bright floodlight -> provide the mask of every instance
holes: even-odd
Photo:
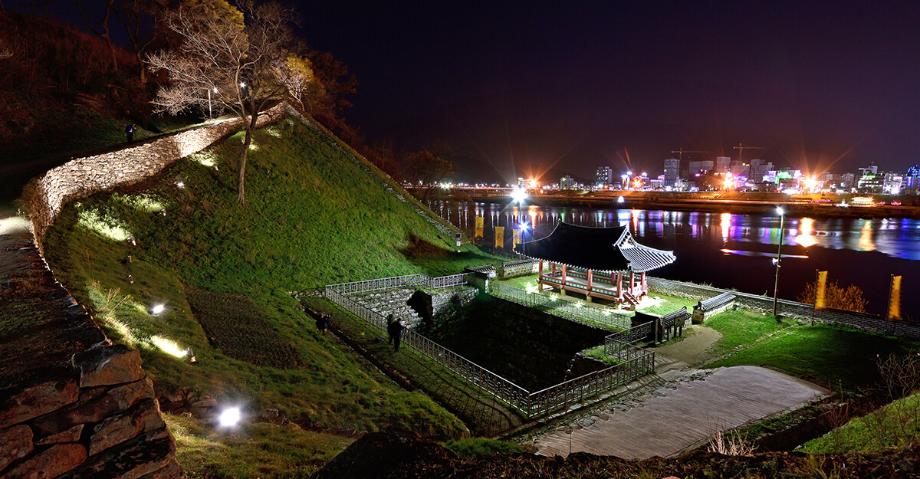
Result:
[[[622,204],[625,203],[625,199],[622,195],[617,198],[617,202],[618,204]]]
[[[526,191],[516,186],[511,193],[511,197],[513,201],[519,204],[523,203],[527,199],[528,195],[527,195]]]
[[[154,315],[158,315],[164,312],[165,310],[165,305],[162,303],[157,303],[151,307],[151,313]]]
[[[780,216],[783,216],[785,213],[784,208],[780,206],[776,207],[776,214]]]
[[[245,88],[246,87],[246,83],[244,82],[240,82],[239,86],[242,88]]]
[[[222,411],[218,418],[219,425],[222,427],[234,427],[238,424],[241,419],[241,414],[240,407],[228,407],[222,410]]]
[[[526,222],[522,222],[521,224],[520,222],[520,229],[524,232],[528,231],[529,227],[529,226]]]

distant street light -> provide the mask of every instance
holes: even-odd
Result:
[[[779,244],[776,258],[773,259],[773,263],[775,267],[775,281],[774,290],[773,313],[775,319],[779,322],[778,309],[778,288],[781,264],[781,255],[783,243],[784,217],[785,211],[780,205],[776,209],[776,214],[780,217],[779,240]]]

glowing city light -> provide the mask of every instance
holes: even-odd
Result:
[[[619,204],[623,204],[625,203],[625,199],[622,195],[618,197],[616,202]]]
[[[241,411],[239,407],[234,406],[232,407],[228,407],[223,409],[218,418],[218,422],[220,426],[226,428],[233,427],[237,426],[240,421],[242,417]]]
[[[157,303],[152,306],[150,310],[151,314],[156,316],[162,314],[165,310],[165,305],[162,303]]]
[[[784,208],[780,206],[777,206],[775,212],[776,210],[776,214],[780,216],[784,216],[785,212]]]
[[[528,197],[528,195],[525,190],[518,187],[515,187],[512,191],[510,195],[514,203],[522,204]]]
[[[530,188],[538,188],[539,186],[539,184],[535,178],[531,178],[528,180],[528,184]]]
[[[244,82],[240,82],[239,86],[242,88],[245,88],[246,87],[246,83]]]
[[[521,223],[520,224],[520,228],[522,232],[526,232],[529,230],[529,226],[528,223],[524,222],[523,222]]]
[[[181,181],[177,181],[176,184],[177,188],[182,189],[184,189],[185,185],[183,181],[179,180]]]

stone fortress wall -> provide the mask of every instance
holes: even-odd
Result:
[[[67,203],[105,191],[142,182],[158,174],[179,159],[202,150],[240,129],[242,125],[241,119],[235,118],[211,123],[162,136],[121,149],[97,155],[74,159],[50,170],[27,187],[23,199],[27,208],[38,248],[42,251],[41,243],[45,233]],[[285,115],[286,105],[282,103],[260,114],[256,127],[262,127],[277,121]]]
[[[204,149],[240,129],[241,119],[214,122],[165,135],[111,152],[74,159],[45,173],[27,187],[22,200],[29,216],[31,231],[0,232],[0,248],[4,261],[0,266],[0,310],[5,315],[0,333],[0,478],[39,477],[90,477],[163,478],[182,477],[175,455],[175,445],[163,421],[151,380],[143,370],[139,353],[111,342],[87,312],[54,277],[43,257],[42,238],[67,203],[101,192],[146,181],[182,158]],[[286,114],[287,105],[281,104],[259,115],[259,128],[279,120]]]

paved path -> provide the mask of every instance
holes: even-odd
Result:
[[[628,409],[614,406],[591,417],[578,420],[574,428],[561,427],[535,440],[539,455],[568,455],[571,446],[571,452],[587,452],[600,455],[612,455],[627,459],[640,459],[655,456],[671,456],[691,446],[704,443],[716,430],[733,428],[761,418],[792,409],[825,395],[827,391],[815,385],[775,371],[755,366],[738,366],[715,369],[701,379],[684,379],[660,388]],[[701,371],[684,373],[684,377],[699,376]]]

